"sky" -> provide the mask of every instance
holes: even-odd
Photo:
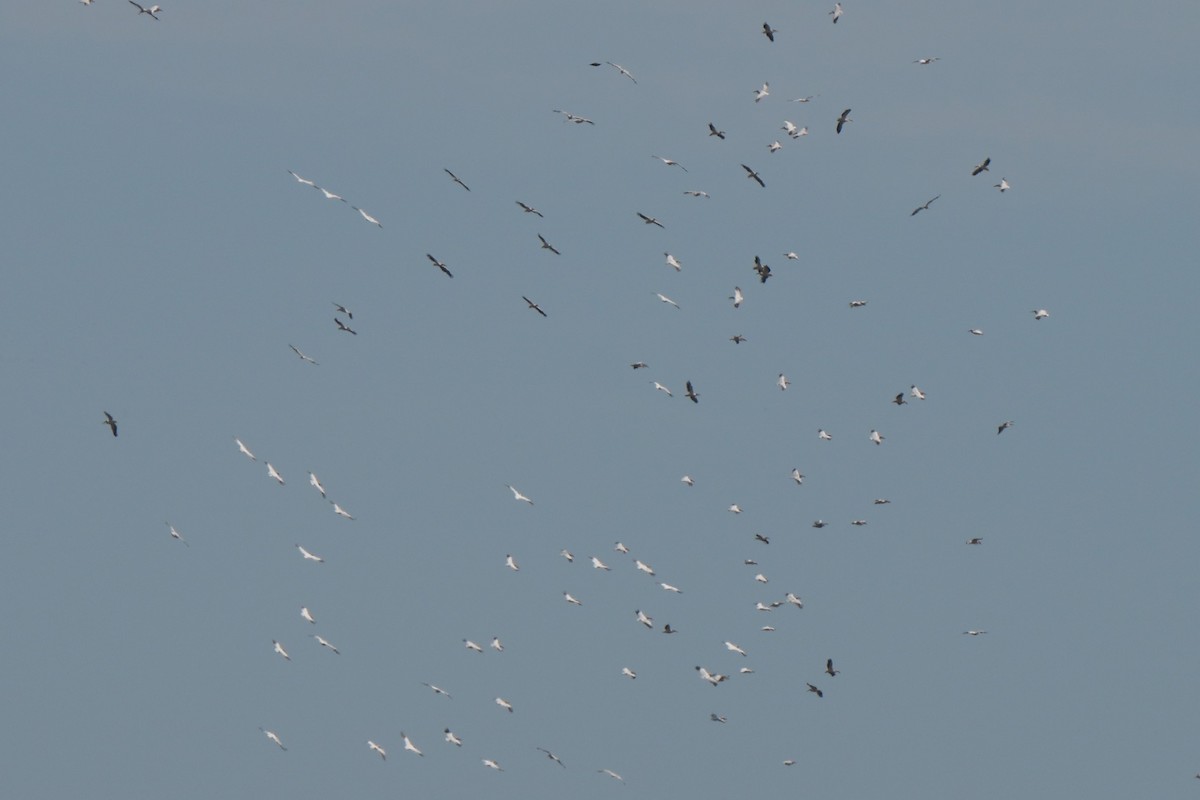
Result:
[[[1197,722],[1195,431],[1200,113],[1185,89],[1200,67],[1196,4],[846,2],[836,25],[828,3],[307,3],[170,2],[152,19],[123,0],[55,1],[0,6],[4,111],[4,269],[0,337],[8,434],[3,455],[3,775],[11,796],[329,797],[331,793],[607,797],[775,795],[917,798],[1193,797],[1200,790]],[[696,666],[730,677],[714,687],[697,678]],[[757,611],[793,591],[805,604]],[[772,268],[765,284],[751,270],[755,255]],[[288,170],[346,199],[328,199]],[[425,755],[403,752],[402,731]]]

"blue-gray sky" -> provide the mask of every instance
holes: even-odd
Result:
[[[782,795],[918,798],[1192,797],[1198,787],[1196,581],[1195,316],[1200,113],[1192,99],[1200,7],[1186,1],[1099,8],[1086,2],[977,4],[849,2],[835,26],[824,3],[289,3],[170,2],[154,22],[123,0],[55,0],[0,8],[4,97],[4,291],[0,297],[4,397],[4,710],[0,761],[11,796],[329,796],[331,792],[580,797]],[[306,480],[310,469],[355,520],[340,519]],[[356,337],[336,331],[334,302],[351,309]],[[755,611],[792,590],[806,607]],[[714,689],[696,677],[696,664],[732,677]],[[289,169],[348,199],[343,204],[293,180]],[[750,269],[756,254],[774,270],[764,286]],[[928,399],[889,402],[915,383]],[[468,652],[497,634],[505,651]],[[120,421],[116,440],[100,422],[106,409]],[[781,128],[786,119],[810,131],[794,141]],[[402,753],[401,730],[426,754]],[[571,125],[554,108],[595,120]]]

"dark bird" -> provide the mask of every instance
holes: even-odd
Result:
[[[639,217],[643,220],[645,224],[650,225],[656,225],[661,228],[665,228],[660,221],[653,217],[648,216],[640,212],[636,212],[638,217]]]
[[[982,162],[974,167],[971,173],[972,176],[976,176],[985,171],[989,171],[990,157],[986,157]]]
[[[116,419],[108,412],[104,410],[104,414],[106,418],[102,423],[109,427],[114,437],[117,437],[118,433],[118,424]]]
[[[444,172],[451,177],[454,183],[459,185],[466,190],[470,192],[470,188],[459,178],[450,170],[444,168]]]
[[[604,62],[591,62],[589,66],[598,67],[606,64],[617,70],[621,74],[629,78],[634,84],[638,83],[632,74],[627,69],[610,61]]]
[[[747,341],[746,337],[739,334],[737,334],[730,338],[730,341],[734,342],[735,344],[739,344],[745,341]]]
[[[560,251],[559,251],[554,247],[540,234],[538,234],[542,249],[548,250],[557,255],[561,255]]]
[[[527,303],[529,309],[534,310],[542,316],[547,317],[546,312],[536,303],[532,301],[528,298],[522,295],[522,299]]]
[[[851,110],[852,109],[846,108],[837,119],[836,130],[837,135],[841,133],[845,123],[854,121],[848,116]]]
[[[929,210],[930,205],[941,196],[938,195],[924,203],[923,205],[919,206],[911,212],[910,216],[914,216],[918,213],[923,210]]]
[[[1003,432],[1014,424],[1012,420],[1001,423],[998,427],[997,434],[1003,433]]]
[[[429,253],[427,257],[433,265],[437,267],[450,278],[453,278],[453,275],[444,262],[442,262]]]
[[[549,759],[560,765],[558,766],[566,768],[564,763],[559,759],[559,757],[552,752],[544,748],[538,747],[536,749],[546,754]]]
[[[344,306],[335,302],[334,301],[335,309],[339,312],[345,314],[349,319],[353,320],[353,315],[351,311]]]
[[[761,261],[757,254],[754,258],[754,270],[759,277],[761,283],[765,284],[767,280],[772,274],[770,267]]]
[[[759,541],[765,544],[769,545],[770,541],[768,537],[758,533],[756,533],[754,537],[756,541]]]
[[[826,661],[825,673],[831,676],[836,676],[841,671],[834,668],[832,660],[831,658]]]
[[[293,345],[289,344],[289,346],[301,360],[314,365],[318,365],[318,362],[314,359],[301,351]]]
[[[966,544],[971,545],[981,545],[983,541],[981,537],[973,537],[967,540],[966,539]]]
[[[719,130],[710,122],[708,124],[709,132],[708,136],[715,136],[720,139],[724,141],[726,135],[724,131]]]
[[[892,402],[898,405],[906,404],[904,397],[904,393],[902,392],[896,395]]]
[[[775,41],[774,34],[778,32],[778,29],[773,29],[768,23],[764,22],[762,28],[763,33],[771,43]]]
[[[809,692],[816,694],[819,698],[823,698],[823,692],[817,687],[811,683],[807,683],[806,685]]]
[[[747,177],[756,181],[761,187],[765,188],[765,183],[756,171],[744,164],[741,164],[742,168],[746,171]]]
[[[647,368],[648,364],[642,361],[638,361],[630,364],[630,365],[634,370],[642,368]]]
[[[672,626],[668,623],[663,626],[662,632],[665,634],[673,634],[677,632],[677,629],[672,628]]]
[[[346,332],[357,336],[357,332],[349,327],[339,319],[340,318],[335,317],[335,322],[339,331]]]
[[[516,203],[524,212],[534,214],[540,217],[545,217],[540,211],[535,208],[528,205],[518,200]]]
[[[156,20],[160,19],[155,15],[162,10],[158,5],[154,5],[147,8],[142,6],[133,0],[128,1],[139,10],[139,14],[146,14]]]
[[[692,382],[690,380],[686,382],[686,390],[685,395],[694,403],[698,403],[698,399],[699,395],[694,390]]]

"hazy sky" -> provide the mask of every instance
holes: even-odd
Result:
[[[0,580],[4,638],[0,765],[10,797],[434,796],[629,797],[1176,798],[1199,792],[1196,536],[1197,254],[1200,5],[1160,4],[850,2],[835,26],[827,3],[285,3],[169,2],[154,21],[124,0],[46,0],[2,5],[4,285],[0,313],[6,439],[0,495],[7,514]],[[731,677],[715,688],[697,678],[696,665]],[[755,611],[792,591],[805,605]],[[773,269],[764,285],[751,269],[756,254]],[[889,402],[916,384],[928,399]],[[288,169],[345,198],[330,201]],[[403,753],[401,730],[426,754]],[[572,125],[555,108],[595,121]]]

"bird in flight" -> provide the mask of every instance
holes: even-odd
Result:
[[[301,360],[314,365],[318,365],[318,362],[314,359],[301,351],[293,345],[289,344],[289,346],[292,350]]]
[[[768,545],[770,544],[770,538],[760,533],[754,534],[754,539]],[[765,582],[765,579],[761,582]]]
[[[621,74],[627,77],[635,84],[638,83],[632,74],[628,70],[621,66],[610,61],[606,61],[604,62],[591,62],[589,66],[597,67],[606,64],[614,68]]]
[[[799,470],[798,468],[793,468],[791,475],[792,478],[797,485],[803,485],[804,476]]]
[[[495,760],[487,758],[483,758],[482,762],[484,766],[497,771],[504,771]]]
[[[452,699],[451,695],[443,689],[435,685],[428,683],[424,682],[421,684],[429,688],[436,694],[442,695],[447,697],[448,699]]]
[[[513,707],[511,703],[505,699],[500,697],[495,698],[495,703],[499,706],[503,708],[510,713],[513,713]]]
[[[660,383],[656,381],[651,381],[655,389],[662,392],[666,394],[670,397],[673,397],[673,395],[669,389]]]
[[[738,514],[742,513],[742,509],[741,509],[739,504],[735,503],[729,506],[728,511],[731,513]]]
[[[444,731],[445,737],[445,741],[460,747],[462,746],[462,742],[460,738],[452,732],[449,728],[445,728]]]
[[[894,404],[901,405],[906,404],[904,397],[904,392],[900,392],[894,397],[892,401]]]
[[[544,317],[548,317],[546,313],[538,304],[523,295],[522,298],[527,304],[528,308],[535,311]]]
[[[580,606],[582,605],[581,601],[580,601],[568,592],[563,591],[564,598],[568,604]]]
[[[689,475],[685,475],[679,480],[683,483],[688,486],[694,486],[694,479]]]
[[[845,124],[854,121],[848,116],[851,110],[852,109],[847,108],[838,117],[836,125],[836,133],[840,134]]]
[[[560,251],[559,251],[553,246],[540,234],[537,235],[541,243],[541,248],[550,251],[556,255],[561,255]]]
[[[1006,179],[1002,177],[1000,183],[994,185],[994,188],[996,188],[1002,193],[1006,191],[1011,188],[1010,184],[1008,183]]]
[[[923,65],[929,65],[941,59],[938,57],[934,57],[930,58],[919,58],[912,63]]]
[[[386,760],[386,753],[384,749],[373,741],[369,739],[367,742],[369,749],[379,754],[382,760]]]
[[[281,750],[286,751],[287,749],[282,743],[279,736],[273,731],[259,727],[259,728],[269,740],[277,745]]]
[[[696,666],[695,669],[701,678],[715,687],[722,681],[727,680],[728,676],[721,674],[715,674],[710,672],[705,668],[701,666]]]
[[[825,673],[833,677],[840,673],[840,670],[834,668],[832,659],[830,657],[826,662]]]
[[[344,202],[348,202],[344,198],[339,195],[328,190],[323,187],[317,186],[313,186],[321,191],[326,199],[337,200]]]
[[[319,491],[322,497],[326,497],[326,491],[315,474],[310,471],[309,474],[309,483],[318,491]]]
[[[513,494],[515,500],[522,501],[532,506],[534,504],[533,501],[511,485],[506,485]]]
[[[419,756],[423,756],[423,752],[413,744],[409,737],[403,732],[400,733],[403,741],[404,750],[412,752]]]
[[[498,652],[503,652],[504,648],[502,643],[498,636],[493,636],[489,646]]]
[[[340,655],[340,650],[321,636],[313,633],[312,636],[319,645],[330,650],[335,654]]]
[[[674,256],[669,253],[664,253],[666,260],[666,264],[671,267],[677,271],[681,271],[681,264]]]
[[[162,10],[159,5],[155,5],[151,6],[148,8],[142,6],[133,0],[128,1],[137,8],[139,15],[146,14],[156,20],[160,19],[155,15]]]
[[[870,441],[877,445],[881,444],[885,437],[875,430],[871,430],[869,436]]]
[[[591,556],[590,558],[593,568],[598,570],[609,571],[612,569],[598,558],[595,556]]]
[[[168,520],[166,523],[169,529],[169,533],[172,538],[182,543],[186,546],[190,546],[181,534],[174,527]]]
[[[316,188],[315,182],[311,180],[303,178],[293,171],[289,169],[288,172],[290,174],[300,183],[311,187]]]
[[[448,169],[444,168],[444,172],[449,175],[453,182],[459,185],[466,190],[470,192],[470,188],[457,176],[453,172]]]
[[[722,140],[726,138],[725,132],[717,129],[711,121],[708,125],[709,132],[708,136],[714,136]]]
[[[963,632],[964,635],[978,636],[979,635],[988,633],[986,630],[977,630],[973,629],[969,630]]]
[[[785,120],[781,129],[785,131],[791,138],[796,139],[801,135],[800,130],[794,123],[789,120]]]
[[[565,768],[565,765],[556,754],[545,748],[538,747],[536,749],[546,755],[548,759],[556,763],[561,767]]]
[[[572,122],[577,124],[581,124],[585,123],[593,125],[595,124],[593,120],[562,110],[554,109],[553,112],[563,114],[565,122]]]
[[[915,385],[910,386],[910,395],[919,400],[927,399],[925,393]]]
[[[1002,423],[998,426],[997,433],[998,435],[1002,433],[1007,429],[1014,425],[1013,421],[1009,420]]]
[[[984,332],[980,329],[976,328],[972,328],[967,331],[973,335],[980,336],[984,335]]]
[[[694,403],[698,403],[698,399],[699,395],[694,390],[692,382],[689,379],[686,383],[686,388],[685,395]]]
[[[117,437],[118,433],[118,421],[108,412],[104,410],[104,416],[107,418],[101,422],[109,427],[114,437]]]
[[[689,171],[684,166],[676,161],[672,159],[666,158],[660,156],[652,155],[652,157],[659,160],[668,166],[677,166],[685,172]]]
[[[741,164],[742,168],[746,171],[747,177],[754,180],[763,188],[765,188],[765,183],[758,173],[745,164]]]
[[[819,529],[827,526],[828,523],[822,520],[818,519],[812,523],[812,527]]]
[[[710,196],[708,192],[697,190],[685,190],[683,193],[690,196],[700,198],[709,198]]]
[[[748,655],[745,650],[731,641],[725,641],[724,643],[727,650],[737,653],[744,657]]]
[[[275,468],[267,461],[267,472],[269,477],[277,481],[281,486],[285,485],[285,482]]]
[[[525,213],[529,213],[534,214],[540,217],[544,218],[544,215],[540,211],[535,208],[524,203],[518,200],[516,203]]]
[[[710,713],[710,720],[716,722],[723,723],[727,723],[727,717],[723,716],[716,713]]]
[[[972,176],[976,176],[981,173],[989,170],[990,161],[991,161],[990,157],[985,157],[985,159],[973,168],[971,174]]]
[[[754,258],[754,262],[753,269],[759,277],[761,283],[765,284],[767,280],[772,274],[771,268],[766,264],[761,261],[760,257],[756,255]]]
[[[597,770],[597,772],[605,774],[620,782],[624,783],[624,780],[622,776],[608,768]]]
[[[510,570],[519,572],[520,568],[515,559],[513,555],[507,553],[505,559],[505,564]]]
[[[679,304],[670,298],[660,293],[656,292],[656,296],[664,303],[668,304],[678,309],[680,308]]]
[[[929,210],[930,205],[936,200],[940,197],[940,193],[939,195],[932,198],[923,204],[919,206],[911,212],[910,216],[914,216],[921,211],[925,210]]]
[[[969,539],[964,542],[969,545],[980,545],[983,543],[983,539],[980,537],[973,537]]]
[[[733,295],[732,295],[727,298],[733,301],[733,307],[736,309],[740,307],[744,300],[744,296],[740,287],[735,286]]]
[[[453,279],[453,275],[444,262],[440,261],[432,255],[427,253],[427,258],[431,263],[442,271],[446,275]]]
[[[736,334],[730,338],[730,342],[731,341],[736,344],[739,344],[749,340],[740,334]]]
[[[300,545],[295,545],[299,552],[305,560],[310,560],[319,563],[324,563],[324,558],[313,554]]]
[[[823,698],[823,692],[819,688],[814,685],[810,683],[806,683],[807,689],[810,692],[816,694],[818,698]]]
[[[481,654],[484,652],[482,647],[473,641],[468,639],[464,639],[463,642],[465,648],[474,652]]]
[[[642,219],[645,224],[650,225],[655,225],[661,228],[665,228],[660,221],[653,217],[648,216],[640,212],[636,212],[638,217]]]
[[[785,374],[779,373],[777,380],[777,384],[782,391],[786,391],[790,383]]]
[[[865,306],[868,301],[862,300],[854,300],[849,303],[850,308],[860,308]]]
[[[631,679],[636,679],[636,672],[628,667],[622,667],[621,672],[622,675]]]
[[[347,512],[337,503],[333,502],[332,504],[334,513],[340,516],[350,520],[354,520],[355,518]]]
[[[1047,318],[1049,314],[1048,310],[1042,308],[1032,310],[1035,321]]]
[[[273,648],[274,652],[280,655],[286,660],[290,661],[291,660],[289,655],[281,644],[281,643],[276,640],[272,640],[273,644]]]
[[[759,102],[770,94],[769,89],[769,84],[765,81],[760,88],[756,90],[753,90],[755,95],[755,103]]]
[[[357,332],[348,326],[340,320],[340,318],[335,317],[334,319],[338,330],[340,331],[349,333],[353,335],[357,335]]]
[[[384,226],[375,218],[362,209],[356,206],[351,207],[358,211],[364,220],[381,228]]]
[[[762,32],[772,44],[775,41],[774,34],[780,31],[777,29],[773,29],[768,23],[764,22],[762,28]]]
[[[790,102],[808,103],[816,96],[804,96],[806,97],[796,98],[791,100]]]
[[[635,370],[642,368],[647,368],[648,364],[646,362],[638,361],[639,362],[634,362],[629,365]]]
[[[833,10],[827,13],[833,16],[832,21],[835,25],[839,19],[844,13],[840,2],[835,2],[835,6]]]
[[[782,145],[777,139],[768,145],[768,150],[772,153],[776,152],[782,148]]]

